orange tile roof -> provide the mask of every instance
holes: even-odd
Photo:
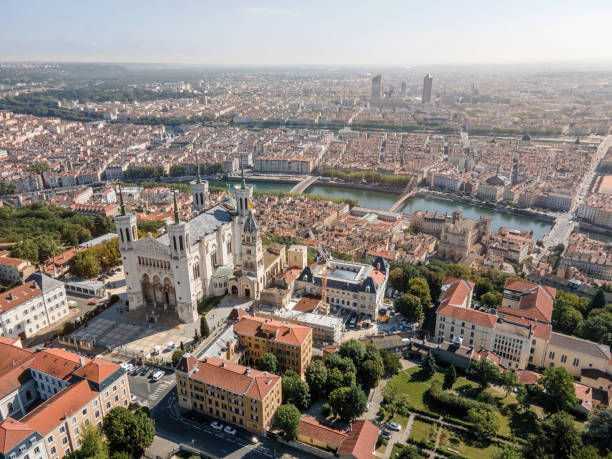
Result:
[[[195,357],[189,356],[187,360],[188,365],[187,371],[198,369],[190,373],[190,378],[234,393],[240,395],[246,395],[254,399],[261,400],[281,381],[279,376],[215,358],[207,358],[198,361]]]
[[[313,439],[320,441],[337,449],[347,437],[346,432],[339,431],[323,425],[319,423],[316,419],[309,417],[303,417],[300,421],[298,429],[300,434]]]
[[[441,306],[451,305],[452,306],[463,306],[470,293],[474,287],[474,283],[466,280],[447,278],[443,285],[449,285],[445,291],[440,301]],[[447,279],[451,282],[446,282]]]
[[[576,396],[582,406],[589,411],[591,411],[593,407],[592,398],[592,389],[585,385],[578,383],[574,382]]]
[[[25,283],[22,285],[9,290],[1,294],[0,295],[0,312],[4,312],[14,308],[26,302],[42,293],[38,285],[35,281],[31,281]]]
[[[436,313],[445,316],[472,323],[491,328],[493,328],[498,318],[495,315],[480,311],[463,307],[460,307],[448,305],[449,306],[440,305]]]
[[[4,454],[8,453],[8,452],[34,432],[29,426],[14,419],[9,417],[0,422],[0,452]]]
[[[304,295],[298,302],[294,307],[293,310],[301,312],[312,312],[318,307],[321,302],[321,298],[319,297],[308,295]]]
[[[3,257],[0,257],[0,265],[15,267],[19,267],[21,264],[28,263],[28,261],[23,259],[15,258],[5,256],[1,256]]]
[[[100,383],[115,372],[120,369],[120,366],[116,364],[100,358],[96,358],[74,372],[74,374],[96,383]]]
[[[34,359],[29,363],[29,367],[61,379],[69,380],[73,373],[81,367],[81,358],[86,365],[90,360],[79,356],[70,352],[55,348],[53,349],[46,349],[34,354]]]
[[[0,375],[2,375],[5,371],[13,368],[31,358],[33,353],[27,349],[23,349],[12,344],[3,341],[9,338],[1,337],[4,339],[0,343]]]
[[[373,459],[376,442],[380,431],[376,426],[369,421],[365,420],[358,420],[351,426],[351,430],[348,434],[346,439],[342,443],[337,453],[339,456],[346,455],[350,456],[356,459]]]
[[[384,273],[374,268],[370,274],[370,277],[375,281],[377,285],[381,285],[384,281],[385,277]]]
[[[79,411],[84,406],[100,393],[92,389],[88,381],[82,380],[66,387],[25,416],[21,421],[27,424],[44,436],[56,428],[60,423]]]
[[[274,335],[272,339],[276,342],[297,346],[301,346],[312,333],[312,328],[300,325],[285,323],[279,321],[250,316],[243,316],[234,326],[234,330],[237,334],[256,337],[266,338],[266,334],[261,332],[267,332]]]

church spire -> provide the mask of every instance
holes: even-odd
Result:
[[[176,192],[175,190],[173,194],[174,204],[174,214],[175,224],[181,223],[180,222],[178,210],[176,196]]]
[[[241,167],[242,186],[243,189],[246,189],[246,185],[244,175],[244,167]]]
[[[196,155],[196,160],[197,178],[197,183],[201,183],[200,169],[199,160],[199,156],[197,152]]]
[[[121,215],[125,216],[126,214],[125,207],[122,194],[122,189],[120,184],[119,186],[119,193],[120,201]]]

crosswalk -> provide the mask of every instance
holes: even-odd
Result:
[[[154,407],[166,394],[170,386],[174,386],[175,382],[174,375],[167,375],[159,381],[155,383],[154,388],[151,392],[146,399],[141,401],[141,404],[150,408]]]

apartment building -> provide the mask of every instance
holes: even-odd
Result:
[[[63,319],[69,312],[64,284],[41,273],[35,273],[30,275],[24,284],[0,294],[0,325],[3,336],[11,338],[19,337],[24,338],[30,337],[38,331]]]
[[[282,402],[282,389],[280,376],[263,372],[216,358],[207,358],[198,360],[188,353],[183,356],[176,369],[176,375],[179,406],[184,409],[196,411],[242,427],[252,432],[264,435],[270,428],[274,414]]]
[[[127,407],[130,402],[130,391],[127,376],[118,365],[98,358],[91,360],[60,349],[47,349],[37,352],[26,350],[4,338],[0,342],[0,440],[2,432],[10,432],[0,444],[1,454],[6,458],[26,457],[58,459],[67,455],[82,445],[80,439],[82,425],[87,422],[101,427],[105,415],[113,408],[119,406]]]
[[[567,247],[560,260],[560,268],[571,266],[576,268],[598,279],[608,281],[612,281],[612,247],[607,243],[591,239],[585,234],[575,232],[570,235]]]
[[[0,282],[11,284],[17,282],[21,282],[34,272],[34,268],[28,260],[6,256],[0,256]]]
[[[238,336],[238,344],[244,351],[243,362],[253,366],[266,353],[274,354],[277,358],[281,368],[294,370],[300,377],[304,376],[307,367],[312,359],[312,349],[313,335],[311,327],[250,316],[242,316],[234,326],[234,331]]]
[[[293,310],[276,310],[272,312],[261,311],[256,313],[259,316],[278,320],[311,328],[315,345],[321,346],[338,343],[340,342],[343,328],[343,322],[341,318],[333,317],[315,313],[299,311],[294,308]]]
[[[361,263],[332,260],[327,262],[327,300],[330,305],[349,309],[373,319],[377,316],[383,301],[388,279],[387,265],[381,257],[377,257],[371,265]],[[317,262],[310,266],[306,266],[295,281],[294,289],[304,294],[321,295],[322,265]]]

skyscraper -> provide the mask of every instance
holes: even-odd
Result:
[[[380,74],[372,78],[371,87],[371,100],[380,100],[382,97],[382,77]]]
[[[407,92],[407,85],[406,81],[403,81],[401,84],[400,96],[403,97],[405,97]]]
[[[423,88],[422,103],[427,103],[431,102],[432,87],[433,79],[433,78],[431,74],[427,74],[424,79]]]

